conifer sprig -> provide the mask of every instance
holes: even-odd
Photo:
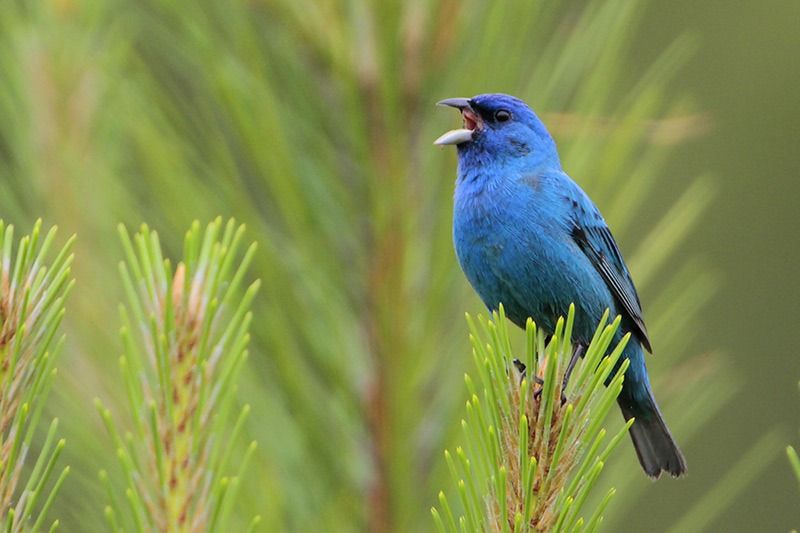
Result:
[[[629,428],[630,421],[610,436],[604,426],[606,416],[620,391],[628,361],[619,362],[627,336],[609,353],[609,348],[619,324],[619,318],[607,326],[608,315],[603,317],[582,361],[578,363],[564,392],[561,386],[573,347],[570,341],[575,312],[572,306],[566,320],[560,319],[549,342],[532,321],[527,324],[525,354],[520,359],[527,369],[521,375],[512,346],[502,307],[489,321],[479,316],[477,322],[467,316],[478,378],[477,384],[468,374],[465,378],[470,395],[462,422],[464,445],[444,454],[465,513],[456,519],[447,497],[440,492],[440,507],[432,510],[436,525],[441,532],[470,531],[525,532],[530,531],[595,531],[601,523],[604,509],[615,492],[611,488],[596,509],[587,513],[584,506],[587,496],[594,488],[607,458]],[[537,379],[529,378],[533,370]],[[562,391],[567,401],[562,403]]]
[[[235,408],[234,401],[238,374],[246,361],[251,319],[250,306],[260,284],[256,281],[243,289],[244,276],[255,251],[254,243],[242,254],[244,228],[231,220],[225,226],[219,218],[203,230],[196,221],[185,237],[183,261],[174,266],[164,257],[157,233],[144,226],[132,239],[123,226],[119,227],[126,260],[119,266],[129,305],[121,308],[124,352],[119,361],[124,378],[132,427],[119,430],[109,411],[98,399],[97,406],[114,442],[125,479],[123,489],[119,491],[104,471],[100,476],[109,486],[111,498],[105,514],[112,529],[187,531],[209,530],[220,526],[228,519],[241,475],[256,445],[252,442],[237,462],[231,459],[249,407]],[[237,463],[239,474],[225,475]]]
[[[64,313],[64,302],[73,284],[70,273],[73,256],[70,252],[74,237],[69,240],[50,262],[50,254],[56,235],[56,227],[43,234],[41,221],[36,222],[30,235],[21,238],[15,252],[14,227],[0,220],[0,525],[4,531],[37,531],[42,528],[56,493],[69,472],[69,466],[57,472],[56,466],[65,441],[56,437],[58,420],[52,421],[38,457],[29,457],[31,443],[55,373],[54,360],[64,339],[56,337]],[[26,463],[33,466],[26,479],[23,467]],[[57,527],[57,520],[48,527]]]

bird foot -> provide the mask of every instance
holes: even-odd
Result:
[[[522,379],[526,378],[527,368],[525,364],[518,359],[514,359],[512,362],[520,375]],[[543,385],[544,383],[543,379],[536,375],[533,375],[533,382],[539,385]]]
[[[577,360],[583,356],[585,352],[585,347],[582,345],[577,345],[573,352],[564,375],[561,386],[560,397],[561,407],[568,401],[568,399],[565,393],[569,380],[577,362]],[[533,392],[533,396],[535,400],[539,401],[542,394],[544,381],[537,376],[534,376],[534,382],[540,385],[539,389]],[[515,358],[514,363],[515,365],[524,377],[525,365]]]
[[[511,362],[513,362],[514,366],[523,379],[526,375],[526,365],[523,363],[518,359],[515,359]]]
[[[585,352],[585,346],[581,344],[576,345],[569,362],[562,382],[561,391],[561,405],[563,406],[567,401],[567,397],[565,393],[569,380],[577,362],[577,360],[583,356]]]
[[[536,401],[540,401],[543,390],[543,381],[539,378],[540,383],[540,387],[535,391],[534,390],[533,396]],[[562,406],[569,400],[562,389],[560,396],[560,405]]]

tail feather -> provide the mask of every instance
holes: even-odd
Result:
[[[687,471],[685,458],[675,442],[665,422],[651,393],[647,395],[645,399],[634,402],[624,397],[624,391],[623,396],[619,396],[618,403],[625,419],[636,418],[629,431],[635,449],[642,468],[649,477],[657,479],[664,471],[675,477],[683,476]]]

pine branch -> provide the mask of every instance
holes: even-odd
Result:
[[[13,251],[14,228],[0,220],[0,526],[5,531],[40,530],[57,492],[70,470],[66,467],[54,477],[57,461],[66,442],[62,439],[56,440],[57,418],[51,422],[46,438],[37,458],[28,457],[32,440],[56,370],[53,364],[63,339],[56,336],[64,314],[64,302],[73,285],[70,274],[73,257],[70,251],[74,238],[70,239],[47,266],[57,229],[53,227],[43,236],[41,221],[37,221],[30,236],[21,237],[15,255]],[[23,470],[26,463],[33,466],[29,474]],[[58,520],[50,526],[57,527]]]
[[[447,497],[440,492],[440,508],[431,510],[438,528],[441,532],[470,531],[522,532],[527,531],[593,531],[598,528],[605,508],[615,493],[611,488],[599,505],[588,514],[584,507],[587,496],[595,487],[606,460],[630,426],[630,421],[608,438],[603,422],[621,389],[628,360],[619,361],[628,336],[609,353],[609,347],[619,324],[619,318],[607,326],[607,315],[603,317],[581,363],[577,365],[564,392],[561,385],[573,350],[570,341],[575,311],[572,305],[567,320],[560,319],[551,340],[546,344],[544,333],[529,319],[523,373],[519,372],[520,365],[511,363],[515,358],[503,308],[488,321],[479,316],[477,323],[467,315],[479,383],[465,377],[470,396],[462,425],[465,445],[445,455],[464,513],[456,520]],[[530,369],[536,369],[536,380],[529,379]],[[562,392],[568,400],[562,404]]]
[[[115,485],[104,471],[100,475],[109,488],[110,502],[105,514],[112,529],[179,531],[212,530],[228,521],[241,476],[256,445],[252,442],[238,462],[238,474],[227,475],[239,435],[250,408],[246,405],[237,412],[234,402],[238,376],[247,358],[248,332],[252,317],[249,309],[260,283],[255,282],[241,292],[244,275],[256,249],[253,243],[240,258],[245,227],[230,221],[225,225],[218,218],[203,231],[197,222],[186,235],[183,260],[175,268],[164,258],[157,233],[145,227],[131,239],[123,226],[119,228],[127,260],[119,265],[129,305],[121,310],[124,354],[119,360],[125,382],[132,427],[119,431],[108,409],[98,400],[97,407],[114,441],[125,478],[122,488]]]

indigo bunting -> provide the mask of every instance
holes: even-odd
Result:
[[[663,470],[676,477],[686,473],[686,461],[666,426],[651,389],[645,364],[644,350],[652,351],[638,295],[620,252],[603,217],[588,196],[563,170],[554,140],[536,114],[522,100],[505,94],[483,94],[470,99],[453,97],[438,103],[461,110],[464,128],[447,132],[434,142],[438,145],[457,145],[458,168],[454,199],[453,237],[458,260],[466,276],[489,310],[496,310],[502,302],[508,318],[522,328],[529,317],[551,335],[558,317],[566,316],[571,302],[576,306],[573,340],[577,351],[588,344],[603,313],[609,308],[611,316],[622,315],[616,341],[630,331],[631,337],[622,355],[630,361],[618,403],[625,420],[635,419],[629,431],[640,463],[647,475],[657,479]]]

